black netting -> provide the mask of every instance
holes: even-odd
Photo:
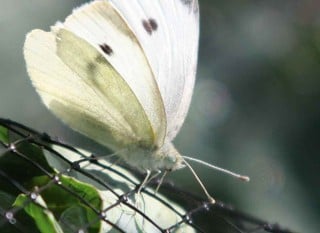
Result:
[[[161,186],[161,192],[154,192],[160,179],[155,178],[137,193],[144,176],[128,168],[118,165],[116,160],[108,160],[62,143],[51,139],[49,135],[39,133],[25,126],[9,120],[0,119],[0,227],[0,232],[129,232],[290,232],[275,224],[271,224],[240,212],[221,202],[212,205],[204,200],[176,187],[172,184],[164,182]]]

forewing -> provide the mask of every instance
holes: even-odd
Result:
[[[111,149],[118,150],[124,147],[129,147],[138,143],[142,143],[147,146],[151,147],[154,142],[154,136],[152,128],[147,116],[138,100],[126,82],[119,74],[101,54],[101,53],[84,40],[80,38],[73,33],[64,29],[60,29],[55,32],[46,32],[39,30],[35,30],[28,34],[26,40],[24,48],[24,54],[28,72],[33,84],[47,107],[51,110],[60,118],[74,129],[105,145],[109,146]],[[148,65],[144,68],[148,69]]]
[[[197,0],[134,0],[109,0],[125,19],[134,32],[142,46],[147,56],[157,81],[165,107],[167,122],[167,128],[166,137],[170,140],[174,138],[180,129],[186,116],[191,100],[196,73],[199,27],[199,9]]]
[[[65,28],[80,37],[84,39],[100,52],[116,71],[121,75],[140,103],[144,110],[151,125],[154,135],[154,144],[158,146],[162,146],[166,131],[166,120],[164,107],[158,87],[151,68],[136,36],[127,23],[114,8],[109,1],[100,1],[96,0],[77,9],[66,19],[64,23],[57,24],[54,30],[61,28]],[[125,100],[126,105],[131,105],[130,101]],[[131,0],[125,3],[131,6]],[[132,120],[136,120],[136,116],[132,115]]]

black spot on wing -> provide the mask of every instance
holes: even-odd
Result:
[[[179,0],[183,3],[182,4],[188,7],[190,12],[194,12],[196,15],[199,11],[198,0]]]
[[[109,55],[109,56],[113,54],[113,50],[112,49],[109,45],[105,44],[103,44],[99,45],[99,46],[105,54]]]
[[[146,32],[150,35],[158,29],[158,25],[155,19],[149,18],[151,19],[143,20],[142,19],[142,24]]]
[[[156,31],[158,27],[157,23],[154,19],[150,18],[149,21],[150,26],[152,27],[153,31]]]

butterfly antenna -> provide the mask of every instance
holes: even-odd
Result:
[[[188,168],[189,168],[193,175],[200,185],[208,199],[210,203],[214,204],[216,202],[214,198],[210,197],[212,196],[210,195],[205,187],[199,177],[189,163],[188,163],[185,159],[184,162]],[[184,155],[183,157],[185,157]]]
[[[220,167],[218,167],[208,163],[201,160],[186,156],[183,156],[183,158],[206,166],[219,171],[234,177],[246,182],[250,181],[250,178],[248,176],[244,176],[230,171],[231,170],[224,169]]]

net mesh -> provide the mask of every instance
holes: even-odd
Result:
[[[21,124],[5,119],[0,119],[0,232],[76,232],[80,233],[89,232],[284,232],[292,232],[276,224],[272,224],[236,210],[231,206],[219,201],[214,205],[184,190],[178,188],[170,182],[161,183],[161,193],[155,191],[161,179],[156,177],[143,187],[139,188],[144,176],[131,169],[117,164],[117,162],[93,155],[83,150],[73,147],[52,139],[49,135],[39,133]]]

